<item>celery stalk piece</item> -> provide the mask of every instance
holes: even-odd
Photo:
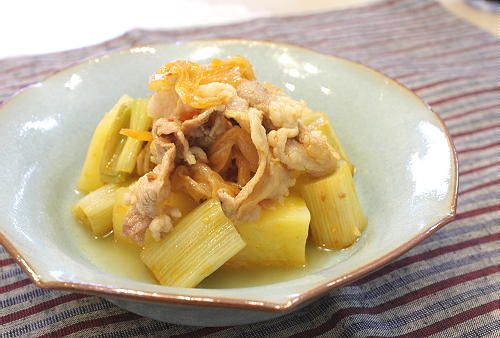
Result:
[[[120,129],[127,128],[130,122],[131,112],[131,104],[123,104],[119,109],[110,125],[103,151],[100,167],[101,177],[102,181],[109,183],[119,183],[125,181],[129,175],[118,171],[117,166],[118,160],[126,141],[127,137],[120,134]]]
[[[122,150],[117,160],[116,169],[119,172],[129,174],[133,172],[136,164],[137,157],[145,141],[138,140],[130,137],[126,137],[126,140]],[[152,121],[148,114],[147,105],[148,107],[148,99],[135,99],[131,106],[130,129],[137,131],[147,131],[150,129]]]
[[[319,246],[333,249],[339,249],[348,247],[354,243],[366,227],[367,221],[358,199],[355,189],[354,181],[348,164],[344,161],[340,161],[339,166],[335,173],[320,179],[313,179],[298,183],[299,190],[311,214],[311,219],[310,228],[313,241]]]
[[[117,184],[108,184],[88,194],[82,198],[74,205],[72,210],[74,215],[84,224],[90,227],[95,236],[101,236],[105,235],[111,231],[113,227],[112,217],[113,219],[113,209],[115,202],[115,194],[119,187]]]
[[[113,107],[110,112],[106,113],[96,128],[89,146],[78,184],[78,190],[85,192],[90,192],[97,189],[105,184],[101,179],[100,168],[104,147],[112,121],[120,107],[124,104],[132,101],[132,98],[124,94]]]
[[[158,242],[154,241],[146,244],[141,254],[141,258],[162,285],[181,287],[195,287],[203,280],[236,254],[244,247],[245,243],[232,223],[224,214],[219,201],[211,199],[205,202],[180,220],[171,232]]]

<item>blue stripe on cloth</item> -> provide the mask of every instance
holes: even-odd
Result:
[[[461,190],[465,190],[471,188],[480,184],[486,183],[498,178],[499,167],[494,167],[487,170],[482,171],[478,174],[474,175],[468,175],[468,178],[470,177],[470,179],[466,179],[467,180],[461,179],[460,182],[460,188]],[[460,199],[462,198],[464,197],[460,197]]]
[[[497,319],[485,325],[476,328],[472,328],[468,325],[468,331],[463,333],[459,336],[456,337],[458,338],[470,338],[485,337],[487,336],[492,337],[496,337],[498,338],[498,331],[500,327],[500,319]],[[498,294],[498,290],[497,288],[497,292]]]
[[[499,109],[495,104],[499,104],[498,99],[493,97],[489,97],[481,102],[481,105],[477,105],[474,109],[471,109],[471,105],[459,105],[455,108],[449,108],[445,111],[441,111],[440,114],[445,120],[446,125],[451,125],[454,123],[462,123],[466,122],[470,115],[461,116],[462,113],[466,113],[473,110],[489,107],[489,108],[480,111],[476,114],[481,114],[482,112],[495,111]],[[449,122],[445,119],[450,119]],[[456,118],[453,116],[460,116]]]
[[[13,269],[0,274],[0,281],[4,281],[3,280],[24,274],[24,273],[20,267],[17,264],[12,266],[14,267]]]
[[[67,315],[75,316],[81,314],[88,313],[112,307],[110,303],[103,307],[101,305],[108,302],[105,301],[100,303],[77,307],[60,313],[42,320],[31,323],[16,330],[10,331],[7,334],[25,334],[30,332],[35,329],[41,328],[54,323]],[[336,304],[340,301],[347,299],[351,301],[356,299],[361,302],[368,297],[359,292],[352,294],[348,294],[344,293],[337,295],[334,294],[329,296],[329,302]],[[484,260],[484,258],[490,257],[492,254],[496,254],[496,250],[491,252],[484,252],[480,254],[455,261],[455,266],[460,266]],[[423,277],[427,272],[422,271],[417,275],[414,276],[418,278],[409,278],[406,276],[402,277],[402,286]],[[392,286],[388,283],[379,288],[376,294],[369,298],[373,298],[381,296],[387,291],[392,289]],[[447,267],[442,266],[431,267],[428,271],[439,273],[447,270]],[[266,325],[266,330],[273,329]],[[359,289],[359,287],[354,288]]]
[[[462,130],[466,127],[470,130],[474,129],[481,124],[481,122],[491,122],[491,118],[495,116],[495,109],[490,109],[492,110],[485,111],[478,114],[475,114],[471,116],[466,116],[462,118],[449,121],[445,121],[445,124],[449,130],[452,135]],[[484,104],[488,104],[487,100]]]
[[[452,108],[444,108],[436,106],[433,106],[434,111],[436,111],[440,115],[445,118],[445,124],[452,134],[454,134],[456,129],[465,127],[481,121],[481,118],[488,117],[491,113],[496,111],[495,107],[475,114],[467,115],[457,118],[446,120],[446,119],[462,113],[468,111],[467,107],[470,107],[471,103],[468,102],[463,105],[458,105]],[[487,106],[495,104],[495,99],[493,95],[489,95],[483,99],[485,100],[481,100],[482,106]],[[472,104],[478,106],[479,106],[479,101]]]
[[[156,336],[154,334],[171,329],[172,328],[176,330],[175,334],[180,334],[179,330],[180,331],[186,331],[184,333],[189,334],[187,333],[199,330],[194,328],[185,326],[181,326],[160,322],[144,318],[142,322],[140,327],[135,327],[114,331],[110,333],[104,333],[91,337],[96,338],[115,338],[143,336],[146,337]]]
[[[395,77],[410,87],[423,88],[419,93],[426,102],[439,102],[433,108],[441,116],[449,119],[446,124],[454,134],[478,129],[498,122],[498,107],[480,109],[500,103],[498,91],[469,95],[479,90],[497,86],[498,65],[493,57],[498,53],[498,38],[483,32],[454,17],[433,1],[400,0],[380,3],[355,9],[284,18],[266,18],[231,25],[164,32],[135,30],[109,42],[84,49],[39,56],[30,56],[0,61],[0,101],[10,95],[15,88],[43,79],[49,70],[56,70],[79,59],[98,53],[139,44],[219,37],[238,37],[264,39],[295,43],[324,52],[354,59]],[[227,329],[218,332],[166,324],[147,319],[105,325],[75,333],[75,336],[99,335],[103,337],[141,335],[166,336],[172,334],[210,332],[214,337],[227,336],[255,337],[285,335],[300,333],[307,335],[312,326],[320,325],[335,311],[362,305],[368,307],[395,299],[404,293],[414,292],[440,281],[443,277],[466,273],[495,260],[496,247],[494,242],[488,242],[412,263],[360,285],[349,285],[336,290],[307,307],[285,317],[268,322]],[[451,287],[437,297],[428,296],[391,310],[379,316],[352,315],[345,318],[332,330],[324,332],[324,336],[349,333],[355,336],[374,335],[398,335],[425,327],[443,317],[447,318],[476,306],[478,301],[485,298],[495,299],[493,288],[498,288],[497,281],[477,280],[476,288],[464,290],[457,286]],[[94,297],[69,302],[8,324],[8,330],[14,335],[30,336],[53,330],[52,326],[64,327],[89,319],[88,309],[90,316],[107,316],[114,311],[123,313],[105,301]],[[477,239],[494,232],[499,220],[497,213],[491,212],[451,223],[402,258]],[[31,284],[8,292],[0,300],[0,309],[7,311],[23,309],[58,296],[58,292],[41,290]],[[458,336],[464,332],[457,331],[466,328],[475,335],[489,334],[500,324],[492,312],[445,330],[446,335]],[[487,150],[459,154],[461,172],[488,165],[498,160],[498,149],[491,148]],[[493,186],[461,195],[458,204],[459,211],[477,209],[494,201]],[[461,192],[497,179],[499,166],[468,174],[460,178]],[[457,149],[468,149],[495,142],[497,134],[490,130],[456,138]],[[9,265],[0,269],[0,281],[26,279],[16,266]],[[10,258],[4,248],[0,247],[0,257]],[[451,303],[454,313],[449,315],[444,311]],[[452,79],[469,75],[469,79]],[[425,310],[429,312],[429,317],[424,317]],[[448,299],[436,301],[444,296]],[[472,113],[454,118],[468,112]]]
[[[25,335],[39,329],[54,325],[55,324],[66,318],[71,318],[79,315],[83,315],[87,314],[112,308],[116,306],[105,300],[97,298],[91,298],[80,301],[73,301],[71,302],[79,303],[83,302],[85,304],[71,307],[71,304],[67,305],[58,305],[62,308],[70,308],[53,314],[48,314],[53,311],[48,312],[46,317],[40,320],[32,320],[26,321],[25,325],[17,327],[4,333],[10,337],[15,337],[19,335]]]
[[[485,157],[487,158],[481,159],[475,163],[471,164],[467,166],[459,166],[459,172],[466,173],[459,176],[460,180],[464,178],[474,177],[478,177],[483,174],[490,173],[494,171],[499,171],[500,165],[500,161],[496,159],[492,159],[489,157]]]
[[[483,77],[473,79],[465,79],[457,80],[456,83],[451,82],[441,85],[441,87],[433,88],[427,92],[419,95],[423,99],[431,102],[432,101],[442,99],[450,96],[450,92],[465,91],[472,86],[479,89],[484,88],[489,88],[490,85],[484,85],[485,82]],[[490,95],[495,96],[495,93],[487,93],[481,95]]]
[[[489,258],[491,253],[484,252],[476,255],[466,257],[459,260],[447,262],[441,265],[430,268],[425,270],[417,271],[410,275],[400,276],[399,284],[395,287],[399,287],[404,284],[408,284],[416,281],[424,276],[430,276],[447,270],[454,267],[460,267],[481,260],[485,258]],[[31,298],[35,295],[37,296],[49,293],[51,291],[45,291],[41,289],[36,289],[25,294],[17,295],[12,298],[8,298],[0,303],[0,305],[7,307],[15,304],[21,301],[25,301]],[[369,299],[381,296],[390,291],[393,284],[388,283],[371,290],[362,297],[365,299]],[[337,301],[350,300],[355,300],[359,297],[357,292],[352,294],[345,293],[337,299]],[[479,227],[495,223],[493,222],[488,222],[475,226]],[[464,232],[460,231],[454,235],[460,235]],[[425,241],[422,246],[425,246]],[[462,230],[461,228],[456,230]],[[39,290],[39,295],[37,292]]]
[[[482,201],[490,201],[492,202],[487,205],[492,205],[499,202],[498,201],[499,196],[498,193],[498,189],[494,190],[492,189],[497,187],[492,186],[490,190],[492,190],[491,191],[480,193],[482,194],[474,194],[476,195],[469,197],[471,198],[463,198],[461,199],[460,204],[461,208],[462,208],[467,205],[477,202]]]
[[[500,128],[495,128],[495,129],[464,137],[455,138],[454,141],[455,146],[463,148],[464,147],[472,147],[479,146],[486,143],[491,142],[491,139],[498,135],[498,131]],[[491,121],[489,123],[483,127],[487,127],[491,125]],[[470,130],[464,130],[465,132]],[[472,128],[475,129],[477,128]]]
[[[474,180],[468,181],[467,184],[467,188],[460,187],[459,190],[460,201],[461,206],[468,205],[468,199],[472,197],[478,198],[478,202],[482,200],[481,196],[478,194],[487,193],[492,189],[496,188],[497,184],[488,186],[487,184],[491,184],[495,183],[499,179],[493,179],[487,182],[480,182],[474,185]],[[478,190],[472,190],[476,188]]]
[[[437,232],[432,236],[428,238],[425,242],[421,243],[424,245],[428,243],[437,242],[441,241],[445,239],[452,238],[458,236],[463,236],[463,235],[491,228],[493,230],[498,223],[498,219],[493,219],[479,223],[470,225],[469,224],[463,225],[459,227],[455,226],[449,226],[445,227]]]
[[[451,257],[445,262],[440,264],[436,264],[434,259],[429,260],[434,264],[428,265],[429,261],[426,261],[428,267],[418,270],[410,269],[406,266],[394,272],[388,273],[395,278],[387,281],[383,284],[373,287],[377,280],[385,280],[388,276],[384,275],[373,280],[369,283],[358,286],[347,285],[341,290],[353,290],[353,293],[344,293],[335,298],[336,301],[376,300],[377,304],[385,299],[378,299],[386,294],[404,287],[412,283],[429,278],[442,273],[455,269],[462,268],[474,263],[481,262],[485,259],[490,259],[497,256],[497,250],[485,251],[475,252],[475,253],[459,259],[453,259],[454,253],[447,253],[446,255]],[[416,262],[411,264],[417,266],[414,268],[423,268],[421,263]],[[363,293],[359,295],[360,287]],[[477,246],[485,246],[485,244],[481,244]]]
[[[474,153],[478,155],[473,156],[469,154],[467,158],[459,155],[459,165],[467,166],[471,166],[473,168],[476,163],[487,159],[491,163],[498,160],[498,156],[497,155],[500,147],[493,147],[486,150],[483,150],[479,153]],[[485,177],[490,177],[492,171],[485,171],[483,175]],[[499,167],[495,167],[496,172],[498,176]]]
[[[49,295],[53,293],[53,291],[39,288],[36,288],[28,292],[25,292],[21,294],[16,294],[15,296],[11,296],[0,299],[0,308],[5,309],[11,306],[24,302],[32,302],[36,298]]]
[[[498,111],[492,110],[493,111],[488,111],[481,114],[476,115],[471,118],[467,119],[467,125],[471,128],[475,125],[480,125],[484,123],[484,122],[488,122],[491,123],[491,121],[495,121],[495,119],[498,115]],[[453,133],[454,131],[458,126],[459,125],[453,124],[449,126],[449,130]],[[460,151],[460,148],[456,150]]]
[[[400,313],[396,316],[389,318],[385,316],[376,321],[377,315],[364,315],[357,318],[363,321],[357,321],[347,325],[341,335],[345,335],[354,334],[355,332],[364,331],[368,329],[386,330],[387,326],[391,329],[402,327],[418,319],[425,319],[443,311],[449,311],[449,309],[457,305],[482,296],[491,294],[497,291],[500,285],[500,281],[491,285],[487,285],[472,289],[462,293],[458,293],[440,301],[437,301],[414,311],[411,311],[411,307],[406,311],[400,311],[404,309],[399,309]],[[472,281],[469,283],[477,283],[477,281]],[[372,336],[374,331],[369,331]],[[384,334],[382,332],[376,331],[380,334]],[[448,289],[444,292],[450,292]]]
[[[489,118],[493,118],[498,111],[494,108],[471,116],[466,116],[458,119],[454,119],[449,121],[445,121],[446,126],[448,127],[450,131],[461,126],[466,125],[470,125],[485,121]],[[489,97],[489,98],[482,102],[486,106],[490,104],[494,105],[495,101],[493,97]],[[456,113],[459,114],[459,112]]]
[[[477,289],[470,290],[461,294],[454,295],[453,298],[428,305],[428,309],[423,308],[412,312],[405,312],[401,317],[385,318],[379,322],[372,319],[378,316],[372,315],[351,316],[363,321],[361,323],[357,322],[350,325],[359,325],[363,326],[359,330],[370,328],[386,330],[389,329],[383,325],[387,322],[390,329],[401,327],[412,319],[425,318],[427,310],[432,312],[428,314],[446,311],[447,307],[444,305],[455,306],[464,301],[493,293],[498,288],[489,285]],[[251,332],[239,332],[238,328],[228,329],[229,336],[233,337],[235,332],[241,334],[236,336],[246,337],[255,334],[255,337],[262,337],[274,333],[279,332],[284,328],[296,326],[296,318],[300,318],[302,322],[306,322],[310,323],[318,318],[322,318],[321,322],[327,321],[329,314],[344,308],[337,303],[338,299],[335,295],[336,291],[333,291],[329,296],[321,298],[318,302],[312,304],[301,310],[292,318],[285,318],[281,320],[275,325],[268,325],[256,324]],[[354,331],[345,336],[355,336]],[[350,317],[346,317],[343,321],[348,321]],[[377,335],[381,334],[371,333],[371,335]],[[316,323],[316,327],[322,323]],[[365,317],[373,318],[370,320]],[[257,326],[263,326],[261,329]]]

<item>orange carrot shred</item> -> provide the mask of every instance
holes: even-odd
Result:
[[[131,129],[125,129],[125,128],[120,130],[120,134],[136,139],[142,141],[152,141],[153,139],[151,132],[147,131],[139,131]]]

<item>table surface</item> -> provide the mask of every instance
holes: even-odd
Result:
[[[113,1],[88,0],[79,4],[62,0],[51,0],[42,2],[36,1],[28,2],[29,11],[25,10],[27,6],[25,1],[12,1],[2,5],[8,9],[4,13],[12,13],[16,15],[4,15],[0,21],[0,41],[6,41],[0,50],[0,58],[19,55],[46,53],[82,47],[98,43],[115,37],[131,29],[137,28],[150,29],[170,29],[204,25],[211,25],[241,21],[258,17],[308,13],[364,5],[375,0],[343,0],[339,1],[323,0],[270,0],[189,0],[177,1],[143,0],[139,7],[136,1],[122,0],[119,6]],[[477,10],[466,4],[466,0],[439,0],[445,7],[458,16],[484,29],[499,34],[499,15]]]

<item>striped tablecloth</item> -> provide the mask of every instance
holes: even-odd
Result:
[[[0,337],[60,335],[111,337],[155,336],[198,337],[208,335],[213,337],[358,336],[429,336],[455,337],[498,336],[500,328],[499,299],[499,182],[500,155],[499,150],[500,97],[499,42],[496,37],[462,21],[446,11],[436,1],[388,0],[363,7],[299,16],[261,19],[223,26],[171,31],[154,31],[134,30],[118,38],[95,46],[59,53],[0,60],[0,101],[5,100],[17,90],[29,84],[43,79],[50,73],[84,58],[114,50],[149,43],[182,41],[208,38],[239,37],[288,42],[359,61],[394,77],[418,93],[443,119],[450,131],[458,152],[460,171],[460,187],[457,219],[400,258],[381,269],[356,282],[333,291],[312,304],[290,315],[264,323],[225,328],[199,328],[166,324],[125,312],[101,298],[37,288],[14,262],[6,251],[0,246]]]

